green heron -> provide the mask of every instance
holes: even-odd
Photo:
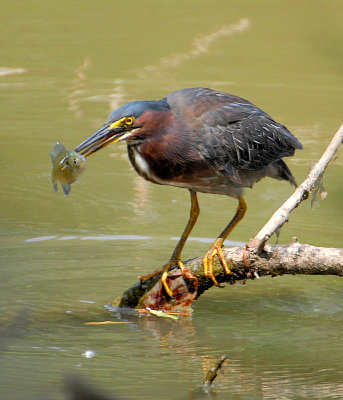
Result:
[[[213,260],[217,256],[226,273],[231,273],[222,251],[223,242],[243,217],[247,208],[243,195],[244,187],[249,187],[266,176],[287,181],[296,186],[295,180],[282,158],[293,155],[296,149],[302,149],[302,144],[281,124],[275,121],[258,107],[248,101],[237,96],[206,88],[186,88],[171,93],[158,101],[135,101],[127,103],[111,113],[104,125],[93,135],[74,149],[86,157],[111,143],[126,141],[129,158],[133,167],[140,176],[153,183],[174,186],[189,189],[191,200],[190,218],[167,264],[152,274],[140,278],[145,279],[163,271],[161,280],[167,293],[172,297],[172,293],[167,283],[167,275],[171,266],[177,265],[183,273],[185,267],[181,259],[181,252],[200,212],[197,197],[197,192],[227,195],[237,199],[238,205],[235,215],[211,246],[203,258],[204,274],[218,285],[213,273]]]

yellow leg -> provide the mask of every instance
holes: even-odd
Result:
[[[235,214],[233,218],[220,235],[211,246],[211,247],[204,257],[203,260],[204,271],[204,275],[209,278],[213,281],[215,285],[219,286],[219,285],[213,274],[213,260],[215,256],[218,256],[220,262],[224,269],[227,274],[231,274],[231,272],[227,262],[226,261],[222,249],[223,243],[228,236],[244,216],[247,209],[247,206],[243,198],[244,197],[238,197],[239,203]]]
[[[185,267],[182,261],[180,260],[170,260],[166,265],[164,269],[164,271],[161,278],[161,281],[167,293],[170,297],[174,297],[173,296],[172,292],[167,283],[167,279],[169,270],[173,265],[177,264],[183,274],[184,269]]]
[[[172,293],[167,283],[167,278],[169,269],[174,265],[178,265],[182,273],[183,273],[185,267],[181,259],[181,253],[184,246],[196,222],[200,212],[197,196],[196,192],[190,190],[191,201],[191,205],[190,216],[187,224],[182,235],[177,244],[168,263],[159,269],[155,271],[151,274],[143,276],[139,279],[144,280],[150,278],[158,274],[163,271],[161,279],[163,285],[168,295],[172,297]]]

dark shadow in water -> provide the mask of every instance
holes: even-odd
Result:
[[[2,353],[8,349],[8,347],[12,341],[21,337],[22,337],[29,326],[29,320],[31,313],[28,309],[21,309],[14,315],[6,321],[5,322],[3,318],[1,325],[3,326],[0,332],[0,358]]]

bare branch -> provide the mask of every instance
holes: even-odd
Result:
[[[303,200],[308,198],[309,194],[313,189],[317,180],[321,177],[329,163],[333,158],[336,152],[343,141],[343,123],[320,159],[313,167],[310,171],[307,177],[301,185],[296,189],[294,193],[273,215],[260,231],[256,234],[254,245],[259,241],[266,242],[273,234],[276,230],[281,228],[288,219],[290,214]]]
[[[295,237],[291,245],[270,245],[266,243],[275,231],[281,228],[288,219],[290,214],[304,199],[308,198],[309,194],[316,187],[316,183],[322,176],[325,170],[343,141],[343,124],[337,132],[321,158],[313,167],[304,181],[287,201],[277,210],[266,224],[246,246],[223,249],[225,258],[230,266],[232,274],[226,274],[219,262],[215,259],[213,272],[217,282],[222,283],[227,282],[232,283],[258,278],[262,276],[274,276],[286,274],[329,275],[343,276],[343,249],[317,247],[305,244],[299,244]],[[175,297],[171,299],[165,292],[160,280],[161,274],[155,276],[138,283],[124,292],[122,296],[113,303],[114,306],[136,308],[152,307],[168,310],[185,309],[190,306],[194,299],[198,297],[205,291],[213,286],[213,281],[204,276],[203,265],[203,258],[199,257],[185,263],[186,271],[183,276],[178,268],[171,269],[168,275],[169,285]]]
[[[318,247],[305,244],[301,244],[294,240],[292,244],[286,245],[266,245],[264,249],[260,254],[254,253],[248,261],[248,268],[244,265],[243,258],[245,247],[234,247],[224,249],[224,254],[227,261],[231,266],[232,275],[227,275],[219,262],[214,261],[214,273],[216,280],[220,283],[228,282],[232,284],[239,281],[245,282],[246,280],[266,276],[275,276],[287,274],[324,275],[330,275],[343,276],[343,249]],[[140,308],[145,307],[150,290],[160,284],[160,274],[154,277],[138,283],[124,292],[123,296],[115,301],[112,305],[121,307]],[[203,270],[202,257],[190,260],[185,263],[186,268],[197,278],[198,282],[196,297],[198,297],[205,291],[213,286],[213,282],[204,276]],[[163,294],[164,299],[160,303],[164,309],[175,309],[175,305],[167,295]],[[173,269],[173,279],[183,279],[181,274],[178,269]],[[164,292],[161,285],[157,290]]]

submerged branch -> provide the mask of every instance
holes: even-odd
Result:
[[[213,382],[217,376],[218,372],[222,366],[227,357],[228,356],[224,355],[220,357],[220,358],[213,367],[208,370],[207,372],[204,380],[203,383],[205,386],[210,386]]]

